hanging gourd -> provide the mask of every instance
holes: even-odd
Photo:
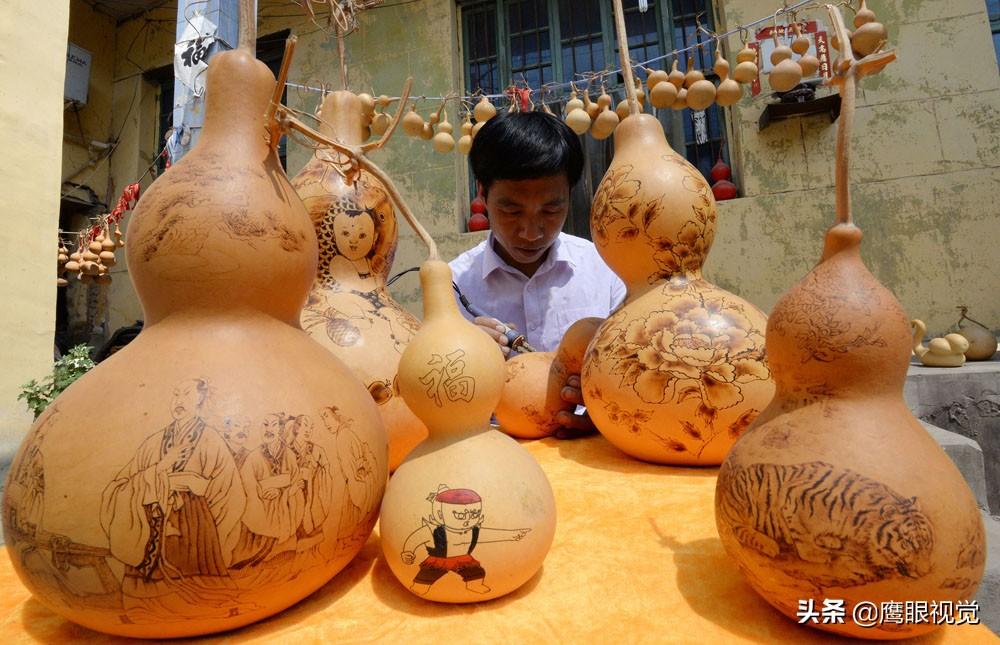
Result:
[[[77,248],[74,252],[70,254],[65,267],[67,273],[77,273],[81,271],[83,247],[83,236],[78,234]]]
[[[965,305],[958,307],[960,314],[960,318],[956,325],[958,334],[964,337],[969,342],[969,347],[964,353],[966,358],[973,361],[988,360],[997,352],[998,344],[996,335],[987,327],[967,316],[968,309]],[[962,326],[965,321],[972,324]]]
[[[770,59],[773,66],[769,76],[769,83],[772,89],[778,92],[785,92],[791,90],[802,80],[802,69],[792,58],[794,51],[786,45],[780,43],[777,28],[774,28],[772,37],[775,47],[771,54]]]
[[[620,120],[618,114],[607,106],[604,106],[596,119],[591,129],[591,134],[594,139],[601,140],[608,138],[614,131]]]
[[[115,228],[114,232],[115,242],[117,248],[123,248],[126,244],[119,226],[119,222],[117,220],[115,223]]]
[[[851,47],[856,55],[863,57],[875,52],[887,41],[888,35],[885,26],[881,23],[876,21],[875,13],[868,8],[865,0],[862,0],[860,7],[854,18],[854,25],[856,29],[850,37]]]
[[[660,109],[669,108],[676,99],[678,90],[676,86],[669,81],[669,74],[663,70],[651,70],[647,69],[647,93],[651,104],[656,108]]]
[[[443,112],[443,120],[438,124],[437,134],[433,136],[432,144],[435,151],[442,154],[451,152],[455,146],[455,141],[452,135],[453,127],[447,118],[447,113]],[[444,111],[444,106],[440,109]]]
[[[763,350],[764,314],[750,303],[704,280],[700,270],[715,235],[716,207],[710,187],[698,170],[669,147],[659,122],[650,115],[633,115],[616,130],[614,159],[597,189],[591,212],[591,236],[604,261],[626,284],[628,293],[624,304],[602,325],[588,347],[581,376],[583,395],[590,417],[603,435],[621,450],[642,460],[669,464],[718,465],[736,439],[770,399],[773,389]],[[618,19],[618,40],[625,43],[624,20]]]
[[[362,171],[348,181],[344,173],[348,158],[327,149],[319,149],[291,182],[305,206],[314,225],[319,244],[319,264],[308,302],[301,315],[301,326],[318,342],[344,362],[367,389],[377,406],[389,437],[389,468],[394,469],[408,452],[426,436],[426,430],[399,397],[396,374],[400,356],[419,328],[419,322],[392,298],[386,286],[398,243],[397,219],[388,190],[372,173]],[[347,91],[329,93],[324,99],[320,133],[349,145],[362,144],[363,105],[358,97]]]
[[[473,125],[470,118],[470,113],[466,111],[465,117],[461,126],[460,127],[462,133],[457,143],[457,149],[459,153],[466,155],[470,153],[472,145],[472,135]]]
[[[70,283],[63,277],[67,271],[67,265],[69,261],[69,252],[61,238],[60,240],[57,255],[57,287],[65,287]]]
[[[287,55],[278,80],[254,55],[253,0],[241,1],[239,48],[214,55],[208,65],[203,130],[194,148],[150,186],[133,213],[126,261],[144,312],[145,328],[137,338],[68,387],[39,417],[14,459],[5,488],[2,514],[7,551],[18,575],[45,607],[85,627],[115,635],[156,638],[191,636],[233,629],[275,614],[319,588],[349,562],[369,538],[387,475],[385,434],[374,403],[347,367],[298,328],[299,314],[316,274],[317,241],[306,211],[283,172],[276,150],[282,131],[275,115],[290,61]],[[226,432],[236,422],[247,424],[239,437]],[[107,407],[110,394],[129,404]]]
[[[477,123],[483,123],[494,117],[497,112],[496,108],[488,99],[484,94],[473,108],[473,115]]]
[[[737,55],[737,65],[733,73],[733,77],[738,83],[745,84],[749,84],[756,80],[759,72],[757,64],[757,53],[755,49],[744,43],[744,47]]]
[[[583,94],[583,101],[585,110],[592,121],[597,117],[601,109],[598,103],[591,101],[589,94],[589,87],[584,89]]]
[[[422,133],[425,123],[423,119],[416,111],[416,101],[414,101],[409,112],[404,117],[402,121],[402,128],[405,134],[412,137],[420,137]]]
[[[688,90],[685,88],[680,89],[674,102],[670,107],[674,110],[679,111],[683,110],[688,108]]]
[[[561,394],[569,375],[580,374],[587,345],[604,319],[596,318],[584,318],[576,322],[568,328],[555,352],[527,352],[511,357],[506,363],[506,374],[502,397],[494,412],[501,430],[514,437],[528,439],[550,436],[561,426],[557,418],[558,413],[563,411],[572,413],[576,406],[563,400]]]
[[[720,82],[715,93],[715,102],[722,107],[734,105],[742,98],[742,89],[737,81],[729,77],[730,71],[730,63],[723,57],[720,43],[716,50],[716,60],[713,68],[715,72],[720,78]]]
[[[689,70],[685,77],[685,88],[687,89],[686,102],[687,107],[695,111],[701,111],[706,109],[715,102],[716,94],[716,88],[714,84],[706,79],[703,72],[693,68],[694,61],[692,57],[688,63]]]
[[[848,149],[858,75],[876,73],[896,56],[891,52],[856,61],[848,52],[847,73],[834,76],[842,101],[836,156],[836,222],[827,232],[820,262],[778,301],[767,324],[767,353],[777,386],[776,396],[731,451],[719,471],[716,492],[716,522],[722,544],[752,588],[791,620],[845,636],[882,639],[914,638],[937,628],[941,621],[914,620],[899,624],[864,620],[859,607],[939,605],[974,597],[983,572],[986,549],[981,513],[960,471],[905,406],[903,390],[911,354],[909,322],[897,299],[865,268],[860,251],[862,233],[851,219]],[[822,603],[824,598],[842,599],[845,621],[802,621],[797,613],[804,603]],[[846,30],[839,9],[827,4],[833,26],[843,37]]]
[[[546,476],[532,456],[512,438],[490,428],[490,417],[503,392],[504,359],[496,343],[460,315],[452,289],[452,272],[446,263],[430,259],[419,269],[425,313],[421,330],[405,351],[399,367],[400,390],[408,405],[427,426],[431,435],[398,467],[387,489],[380,516],[380,539],[383,556],[397,579],[411,592],[430,601],[460,603],[485,601],[510,593],[532,578],[540,568],[553,539],[556,519],[553,493]]]

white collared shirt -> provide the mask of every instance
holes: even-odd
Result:
[[[587,317],[607,317],[623,300],[626,294],[625,285],[604,262],[592,242],[561,232],[542,263],[531,279],[506,263],[494,250],[492,232],[487,239],[450,262],[456,284],[469,301],[491,316],[514,326],[525,335],[529,344],[539,351],[555,351],[567,328],[579,319]],[[468,319],[474,318],[459,303],[459,308]]]

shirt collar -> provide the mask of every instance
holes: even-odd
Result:
[[[485,279],[497,269],[525,277],[521,272],[507,264],[496,252],[494,248],[494,236],[491,231],[485,243],[483,259],[483,265],[482,278]],[[560,233],[551,247],[547,258],[539,268],[535,275],[543,274],[549,271],[556,263],[566,263],[576,268],[577,264],[568,247],[563,240],[565,233]]]

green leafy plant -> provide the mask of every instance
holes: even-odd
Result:
[[[36,419],[55,398],[71,384],[96,365],[90,358],[91,348],[85,343],[72,348],[63,356],[54,363],[52,374],[40,381],[34,379],[21,387],[21,392],[17,398],[24,401],[33,414]]]

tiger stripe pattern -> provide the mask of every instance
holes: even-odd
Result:
[[[778,562],[780,567],[793,577],[807,579],[821,586],[853,586],[897,576],[919,578],[930,571],[934,539],[932,524],[919,508],[916,498],[904,498],[882,484],[848,469],[837,468],[825,462],[815,462],[787,465],[757,463],[743,467],[724,465],[719,474],[720,514],[741,544]],[[823,573],[816,573],[821,569],[808,564],[823,565]]]

